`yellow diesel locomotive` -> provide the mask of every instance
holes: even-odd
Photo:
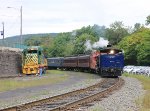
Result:
[[[45,72],[47,65],[47,61],[45,57],[44,58],[43,49],[41,47],[37,46],[32,46],[30,47],[29,47],[23,50],[22,55],[22,70],[23,74],[38,74],[39,72],[39,67],[43,67],[43,73]]]

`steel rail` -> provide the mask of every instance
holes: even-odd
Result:
[[[95,87],[100,86],[108,81],[108,80],[106,77],[104,80],[103,78],[101,82],[94,85],[90,86],[89,87],[77,90],[63,94],[47,98],[40,100],[27,103],[19,105],[6,108],[0,109],[0,111],[21,111],[32,108],[32,107],[42,104],[49,102],[50,102],[64,98],[72,95],[78,94],[82,92],[82,93],[87,91],[88,90],[94,89]]]
[[[117,82],[115,82],[117,83],[113,85],[108,88],[103,90],[99,92],[89,96],[81,99],[79,100],[77,100],[73,102],[68,103],[64,105],[60,106],[56,108],[54,108],[48,111],[65,111],[70,110],[68,111],[74,110],[80,107],[85,105],[86,104],[90,102],[92,102],[96,100],[98,100],[104,97],[109,94],[113,91],[120,88],[124,83],[124,80],[120,78],[119,78]]]

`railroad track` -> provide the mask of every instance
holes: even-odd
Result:
[[[71,92],[56,96],[40,100],[29,103],[24,104],[17,106],[12,107],[0,110],[1,111],[59,111],[74,110],[85,105],[94,101],[99,100],[104,97],[111,93],[113,91],[119,88],[124,84],[124,80],[120,78],[105,78],[99,83],[89,87]]]
[[[4,76],[0,77],[0,79],[7,79],[19,77],[23,77],[18,75],[16,76],[6,76],[2,77]]]
[[[35,75],[27,75],[19,74],[21,75],[11,76],[1,76],[0,79],[12,79],[17,78],[30,77],[38,77]]]

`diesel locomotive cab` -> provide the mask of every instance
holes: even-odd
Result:
[[[23,50],[22,55],[22,73],[25,74],[35,74],[39,73],[39,66],[42,66],[44,70],[45,68],[46,70],[47,65],[47,61],[45,57],[44,58],[43,49],[40,47],[36,46],[33,46],[29,47]]]
[[[118,49],[111,48],[108,48],[100,50],[99,61],[99,69],[101,76],[121,76],[124,65],[124,58],[122,50]]]

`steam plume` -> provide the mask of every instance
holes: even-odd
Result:
[[[93,48],[104,47],[106,47],[108,45],[109,41],[104,39],[105,38],[100,38],[98,42],[96,42],[93,44]]]
[[[101,47],[102,48],[107,46],[109,42],[110,41],[103,39],[105,38],[100,37],[98,42],[96,42],[92,45],[90,40],[88,40],[85,42],[86,50],[92,50],[93,48],[97,48]]]

